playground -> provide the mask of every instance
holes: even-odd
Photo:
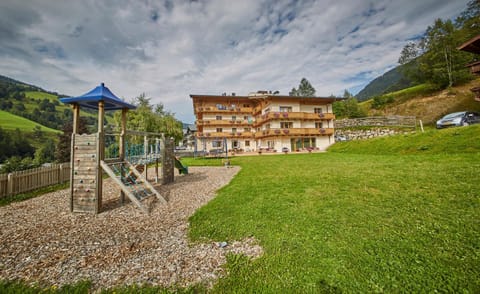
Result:
[[[9,205],[0,208],[0,221],[2,246],[0,250],[0,279],[14,280],[19,279],[31,282],[60,285],[83,280],[91,280],[94,288],[106,288],[117,285],[139,283],[168,286],[175,285],[189,285],[195,283],[211,283],[223,273],[222,265],[226,262],[226,254],[230,252],[242,253],[252,257],[260,256],[262,250],[253,239],[246,239],[241,242],[235,242],[222,249],[216,242],[190,245],[187,238],[188,217],[214,197],[216,190],[225,185],[238,173],[240,167],[193,167],[188,175],[180,175],[176,169],[175,182],[167,185],[154,184],[154,188],[167,198],[168,204],[158,204],[156,197],[151,197],[151,209],[148,215],[130,203],[121,206],[117,200],[121,188],[110,178],[103,181],[103,211],[99,215],[88,213],[71,213],[69,209],[69,189],[53,192],[34,199]],[[152,168],[148,171],[153,181],[154,173]]]

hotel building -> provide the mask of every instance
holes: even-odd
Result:
[[[192,98],[197,130],[196,135],[197,140],[196,151],[213,152],[224,149],[248,152],[261,151],[267,152],[300,151],[324,150],[334,142],[334,115],[332,109],[332,103],[343,98],[327,97],[316,97],[286,96],[271,94],[264,91],[246,96],[226,95],[189,95]]]

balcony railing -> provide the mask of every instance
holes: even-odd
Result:
[[[218,108],[215,106],[208,106],[204,107],[197,107],[196,110],[197,113],[243,113],[247,113],[251,114],[253,109],[252,107],[230,107]]]
[[[195,135],[199,138],[253,138],[254,136],[255,135],[251,132],[201,132],[203,133],[198,133]]]
[[[197,126],[239,126],[252,125],[254,121],[242,120],[220,120],[212,119],[210,120],[204,119],[202,120],[197,120],[196,122]]]
[[[260,125],[268,121],[273,120],[330,120],[335,119],[335,115],[332,113],[316,113],[294,112],[271,112],[257,117],[255,125]]]
[[[316,136],[333,135],[335,129],[331,128],[288,128],[286,129],[272,129],[260,131],[255,133],[255,138],[275,137],[284,136]]]
[[[270,137],[275,137],[308,136],[326,136],[334,134],[334,128],[289,128],[287,129],[272,129],[260,131],[255,133],[249,132],[200,132],[196,133],[197,138],[257,138],[255,139]]]

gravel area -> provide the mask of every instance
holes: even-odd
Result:
[[[151,208],[151,214],[144,214],[130,202],[123,206],[118,206],[119,189],[108,179],[104,181],[104,195],[105,211],[98,215],[88,214],[74,214],[69,212],[69,190],[62,190],[0,208],[0,279],[17,279],[49,285],[61,285],[87,279],[91,280],[94,289],[137,283],[168,286],[175,285],[185,286],[202,282],[210,287],[224,272],[222,266],[226,261],[227,252],[242,253],[253,258],[262,255],[262,249],[253,238],[232,242],[226,245],[214,242],[206,244],[192,244],[187,240],[188,218],[197,209],[214,197],[216,190],[228,183],[239,170],[239,167],[189,167],[189,175],[176,175],[175,183],[167,185],[155,185],[156,189],[168,198],[168,204],[164,205],[152,198],[149,204]]]

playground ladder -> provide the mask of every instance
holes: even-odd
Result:
[[[165,204],[167,203],[165,199],[141,174],[130,162],[126,161],[107,164],[103,160],[100,163],[103,169],[121,189],[129,199],[139,207],[144,212],[148,213],[148,209],[142,202],[142,200],[150,196],[155,195],[161,202]]]

